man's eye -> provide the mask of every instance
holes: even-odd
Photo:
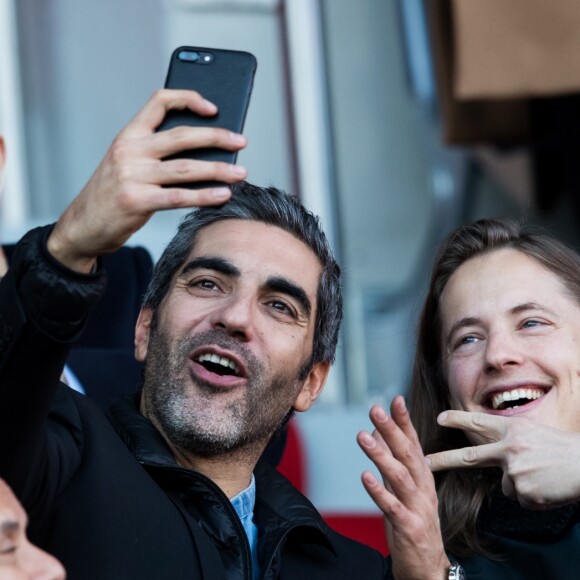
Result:
[[[454,350],[458,349],[459,348],[469,346],[469,345],[477,343],[479,339],[475,336],[471,335],[461,336],[453,345]]]
[[[211,290],[217,288],[216,284],[213,280],[207,279],[195,279],[197,280],[192,280],[189,284],[190,287]]]
[[[529,319],[531,320],[526,320],[522,325],[523,328],[529,328],[543,325],[544,324],[542,321],[535,319]]]
[[[274,300],[269,303],[271,307],[280,312],[286,314],[293,316],[295,315],[294,312],[285,302],[277,300]]]

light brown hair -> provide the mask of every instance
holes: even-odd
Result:
[[[456,230],[444,241],[436,258],[427,295],[419,321],[417,343],[410,393],[411,414],[425,454],[472,445],[461,430],[440,428],[435,420],[438,414],[450,407],[449,391],[442,372],[441,324],[439,307],[443,291],[450,277],[464,263],[474,257],[501,249],[510,248],[522,252],[556,275],[580,305],[580,256],[566,245],[550,236],[508,220],[480,220]],[[443,538],[446,548],[457,556],[467,556],[478,553],[490,556],[490,552],[477,535],[476,526],[477,517],[484,501],[489,498],[491,489],[501,481],[501,471],[494,468],[456,469],[436,474],[436,481]]]

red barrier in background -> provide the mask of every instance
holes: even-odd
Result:
[[[365,544],[387,556],[388,552],[384,522],[382,514],[338,513],[322,513],[323,518],[331,528],[345,536]],[[288,434],[285,449],[281,460],[278,466],[278,470],[298,489],[308,497],[308,481],[306,451],[301,435],[295,422],[290,420],[288,427]]]

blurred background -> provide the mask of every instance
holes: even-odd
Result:
[[[480,217],[507,216],[539,224],[579,248],[580,8],[575,0],[545,3],[538,0],[323,0],[70,0],[0,0],[0,129],[7,141],[8,165],[0,212],[1,242],[15,242],[29,227],[54,221],[87,181],[114,137],[156,89],[163,86],[171,52],[180,45],[238,49],[254,53],[259,65],[245,130],[250,145],[238,158],[248,169],[251,183],[274,185],[300,196],[306,206],[319,215],[343,267],[346,311],[338,358],[327,388],[317,407],[297,420],[305,465],[304,487],[317,506],[328,513],[377,514],[361,487],[358,475],[367,465],[353,438],[358,430],[369,426],[367,411],[373,401],[387,404],[395,394],[406,392],[413,352],[414,326],[436,245],[452,228]],[[155,259],[174,232],[180,213],[159,214],[129,242],[147,247]]]

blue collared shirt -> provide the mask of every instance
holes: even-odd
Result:
[[[236,512],[240,519],[247,536],[251,552],[252,559],[253,579],[258,580],[260,571],[258,559],[258,529],[254,521],[254,511],[256,496],[256,487],[254,474],[252,474],[250,485],[230,500]]]

